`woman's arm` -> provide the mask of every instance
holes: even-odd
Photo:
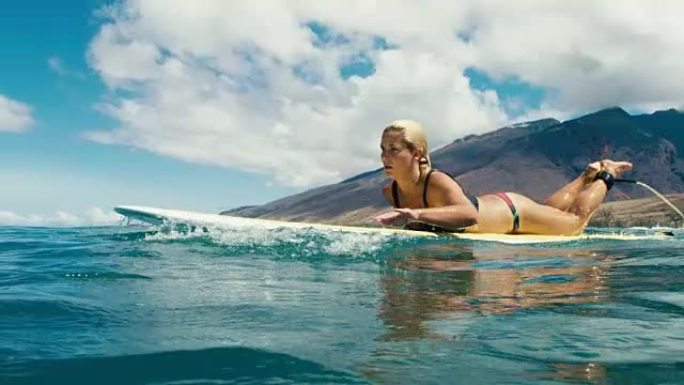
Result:
[[[454,229],[468,227],[477,224],[478,213],[470,202],[466,204],[459,204],[434,208],[414,209],[413,219],[434,224],[442,227]]]
[[[434,173],[430,180],[428,191],[427,199],[431,207],[427,208],[409,209],[396,209],[391,212],[383,214],[375,218],[375,219],[384,224],[391,224],[405,222],[411,220],[417,220],[431,223],[443,227],[456,229],[471,226],[477,224],[478,213],[472,203],[468,200],[460,186],[447,175],[442,173]]]
[[[402,224],[408,221],[415,220],[431,223],[441,227],[455,229],[468,227],[477,224],[478,213],[471,203],[467,203],[433,208],[426,208],[414,209],[404,208],[394,209],[393,211],[376,216],[374,219],[383,224]]]
[[[427,195],[427,199],[430,206],[429,208],[416,209],[416,220],[432,223],[443,227],[452,228],[462,228],[471,226],[477,223],[478,213],[476,209],[466,196],[459,184],[454,181],[448,174],[437,172],[432,174],[429,183]]]

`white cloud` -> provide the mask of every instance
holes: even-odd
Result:
[[[65,75],[67,72],[62,61],[59,57],[54,56],[50,57],[49,56],[47,63],[48,63],[48,67],[54,72],[60,75]]]
[[[684,96],[684,89],[675,85],[684,82],[684,52],[680,48],[684,43],[684,31],[681,27],[681,15],[684,11],[682,2],[661,0],[653,2],[624,1],[617,4],[605,2],[557,2],[529,1],[522,5],[518,2],[481,2],[472,44],[475,48],[475,61],[478,67],[496,76],[516,76],[534,84],[556,90],[555,107],[579,111],[618,105],[634,108],[660,108],[677,106]]]
[[[21,215],[11,211],[6,211],[0,210],[0,225],[11,226],[30,226],[53,227],[101,226],[109,226],[119,224],[123,217],[111,211],[105,211],[99,208],[91,208],[81,215],[77,215],[59,210],[54,215],[50,216],[32,214],[26,215]]]
[[[0,132],[22,132],[28,129],[35,122],[31,115],[31,107],[21,102],[13,100],[5,96],[0,94]]]
[[[67,66],[61,58],[57,56],[52,56],[47,59],[47,64],[49,69],[60,76],[81,79],[85,78],[84,74],[69,68]]]
[[[277,183],[300,186],[328,183],[378,165],[378,135],[386,123],[399,118],[419,119],[425,124],[433,149],[463,135],[487,131],[521,118],[507,115],[505,108],[509,103],[493,90],[473,90],[463,71],[474,67],[497,79],[513,77],[551,91],[541,105],[523,109],[522,117],[542,117],[542,113],[555,112],[557,118],[610,105],[623,105],[631,108],[680,105],[684,92],[678,85],[684,78],[684,53],[680,53],[684,35],[676,16],[684,10],[678,2],[621,2],[619,6],[594,2],[486,1],[411,3],[388,1],[356,1],[341,3],[310,1],[225,2],[217,0],[200,2],[132,0],[107,10],[108,18],[90,44],[89,62],[113,92],[99,108],[121,123],[117,130],[87,132],[86,137],[99,142],[129,145],[199,164],[216,165],[269,174]],[[340,73],[344,65],[374,66],[369,76],[344,78]],[[330,38],[321,40],[315,30],[322,31]]]

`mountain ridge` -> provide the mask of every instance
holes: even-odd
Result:
[[[619,107],[612,107],[562,122],[551,118],[510,125],[479,135],[471,135],[458,139],[430,153],[434,167],[450,173],[470,192],[479,195],[495,191],[515,191],[541,201],[582,172],[591,161],[605,158],[631,160],[636,166],[627,178],[641,180],[664,193],[684,192],[684,159],[678,150],[684,148],[684,113],[674,109],[658,111],[651,114],[631,115]],[[261,205],[236,208],[221,213],[249,217],[345,224],[369,224],[370,217],[389,208],[381,192],[384,184],[388,181],[381,167],[355,175],[338,183],[318,187]],[[617,185],[607,196],[608,201],[643,198],[649,196],[650,192],[632,185]]]

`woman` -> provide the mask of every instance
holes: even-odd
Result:
[[[382,224],[399,224],[414,221],[425,222],[453,231],[484,233],[511,233],[565,235],[575,235],[581,233],[611,187],[615,179],[632,168],[632,163],[606,160],[589,164],[586,170],[576,179],[555,192],[544,204],[540,204],[525,196],[511,192],[490,194],[478,197],[468,195],[450,175],[432,168],[425,134],[419,122],[403,120],[394,122],[383,131],[381,143],[381,157],[386,173],[394,182],[384,187],[384,196],[395,209],[374,218]]]

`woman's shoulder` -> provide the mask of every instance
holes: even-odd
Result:
[[[448,173],[438,169],[432,169],[430,172],[430,183],[434,182],[432,181],[443,183],[451,181],[454,181],[453,177]]]
[[[390,182],[383,185],[383,195],[389,199],[389,198],[393,198],[392,197],[393,182]]]
[[[386,184],[383,186],[383,195],[388,203],[393,207],[397,207],[397,202],[399,199],[398,194],[395,198],[395,192],[394,190],[395,182],[391,182]]]
[[[437,169],[433,169],[430,177],[429,184],[438,188],[446,190],[450,189],[455,188],[461,189],[460,184],[454,179],[452,175],[446,172]]]

